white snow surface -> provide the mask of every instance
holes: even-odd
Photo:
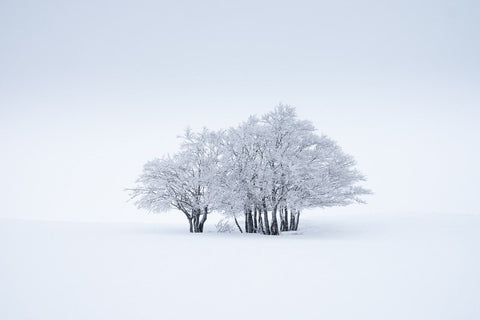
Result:
[[[235,233],[216,233],[211,217],[205,234],[191,234],[187,232],[187,221],[179,214],[158,215],[149,223],[91,223],[0,220],[0,319],[289,319],[480,319],[480,215],[434,215],[330,214],[322,212],[303,214],[299,232],[285,233],[278,237]]]

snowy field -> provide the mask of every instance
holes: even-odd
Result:
[[[112,223],[38,222],[15,220],[0,220],[0,319],[283,319],[480,319],[480,215],[336,215],[323,213],[319,215],[304,215],[299,231],[294,234],[285,233],[278,237],[236,233],[226,234],[216,232],[210,220],[206,234],[188,234],[183,216],[169,214],[154,217],[151,223]]]

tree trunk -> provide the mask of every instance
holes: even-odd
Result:
[[[295,231],[298,230],[299,220],[300,215],[300,211],[298,210],[296,214],[295,230]]]
[[[197,219],[198,221],[196,214],[196,210],[194,210],[196,209],[192,210],[192,216],[193,230],[196,234],[197,231]]]
[[[193,224],[192,219],[191,217],[187,217],[187,218],[189,222],[189,229],[190,233],[193,233],[194,232],[193,228]]]
[[[265,199],[263,199],[262,206],[263,204],[264,216],[264,220],[265,232],[268,236],[269,235],[271,234],[270,229],[268,217],[268,212],[267,207],[265,201]]]
[[[283,207],[285,208],[280,208],[280,210],[281,216],[280,214],[281,220],[281,224],[280,231],[289,231],[288,216],[288,211],[287,207]]]
[[[242,234],[243,232],[243,231],[240,225],[239,224],[237,219],[235,215],[234,218],[235,223],[240,231]]]
[[[289,229],[291,230],[295,230],[295,224],[296,226],[295,217],[295,210],[291,209],[290,212],[290,225]]]
[[[199,223],[199,232],[203,232],[204,226],[205,221],[207,220],[208,211],[208,207],[204,207],[204,212],[202,218]],[[199,208],[199,212],[200,214],[200,210]]]
[[[253,220],[252,211],[251,207],[247,206],[245,206],[245,232],[248,233],[253,233]]]
[[[284,219],[285,231],[289,231],[290,230],[289,225],[288,213],[288,209],[289,208],[285,207],[285,215]],[[291,211],[290,214],[291,216]]]
[[[257,232],[264,234],[265,234],[265,232],[263,224],[262,212],[260,208],[258,208],[258,228]]]
[[[249,225],[250,233],[254,233],[254,228],[253,213],[252,209],[249,205],[248,211]]]
[[[280,208],[280,231],[285,231],[285,220],[283,208]]]
[[[257,206],[254,206],[254,211],[253,228],[253,232],[256,233],[258,229],[258,213]]]
[[[193,229],[195,233],[199,233],[203,231],[202,230],[200,224],[200,219],[201,209],[194,209],[193,212]]]
[[[248,213],[246,207],[244,207],[244,224],[245,232],[248,233],[249,233],[248,222]]]
[[[279,231],[277,219],[277,208],[275,205],[272,211],[272,222],[270,230],[272,235],[279,235]]]
[[[198,233],[198,217],[196,214],[193,219],[193,225],[195,234],[196,233]]]

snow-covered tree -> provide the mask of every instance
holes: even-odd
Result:
[[[219,154],[218,149],[218,144],[219,135],[205,129],[197,134],[188,129],[182,139],[182,143],[180,152],[171,157],[149,161],[145,164],[143,172],[137,181],[137,187],[131,189],[131,198],[136,200],[137,207],[146,209],[156,213],[174,208],[180,210],[188,220],[191,232],[203,232],[204,224],[209,214],[214,207],[212,192],[212,183],[215,179]]]
[[[221,199],[220,206],[229,214],[234,216],[243,211],[245,218],[245,232],[261,232],[267,234],[278,234],[282,231],[294,230],[298,228],[300,211],[305,208],[322,207],[337,205],[345,205],[355,202],[361,202],[359,196],[369,191],[355,185],[364,178],[354,168],[355,163],[351,157],[343,153],[336,143],[325,136],[318,136],[311,122],[298,120],[294,108],[280,104],[271,112],[258,119],[253,117],[238,127],[229,131],[224,142],[219,170],[220,183],[217,187]]]

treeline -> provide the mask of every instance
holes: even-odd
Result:
[[[298,119],[294,108],[280,104],[272,111],[260,117],[251,117],[237,127],[219,131],[204,129],[199,132],[186,131],[182,139],[180,151],[174,155],[152,160],[146,163],[135,188],[129,189],[137,207],[156,212],[165,211],[175,207],[188,219],[190,232],[202,232],[210,212],[216,211],[232,218],[241,232],[277,235],[282,231],[298,230],[301,211],[306,208],[342,206],[357,202],[363,202],[359,197],[370,192],[357,184],[365,178],[355,169],[355,160],[343,152],[335,142],[324,135],[318,135],[311,122]],[[244,229],[238,220],[241,215],[244,219]]]

